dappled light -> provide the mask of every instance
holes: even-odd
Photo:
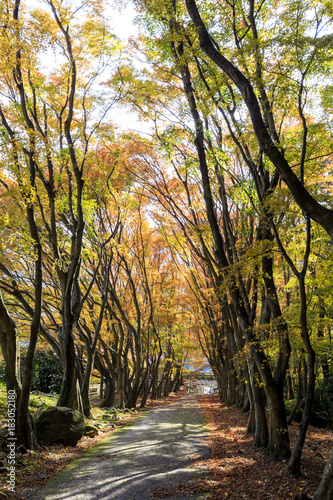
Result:
[[[329,0],[130,0],[0,0],[0,398],[0,472],[8,497],[22,496],[30,471],[41,483],[109,434],[119,433],[118,453],[102,452],[93,458],[89,482],[78,468],[77,499],[92,495],[99,462],[105,467],[127,466],[128,475],[115,472],[98,485],[101,497],[125,495],[136,481],[142,498],[190,495],[201,483],[210,497],[269,498],[327,500],[333,496],[333,449],[331,453],[333,422],[333,251],[333,47],[333,9]],[[211,405],[207,417],[214,439],[209,443],[216,458],[205,458],[195,486],[187,474],[186,448],[199,469],[203,432],[195,399],[206,395]],[[120,431],[140,426],[141,444],[120,439]],[[166,466],[144,469],[144,458],[156,457],[158,448]],[[130,454],[142,452],[143,458],[131,466]],[[88,471],[89,459],[81,458],[79,464]],[[148,488],[153,476],[157,481],[154,492]],[[203,478],[208,463],[214,474]],[[175,449],[167,448],[168,439],[176,441]],[[169,462],[180,460],[174,469],[168,469]],[[37,471],[44,458],[46,472]],[[184,476],[176,485],[177,470]],[[156,429],[148,423],[158,417]],[[184,418],[177,422],[180,408]],[[70,498],[68,491],[58,498]]]

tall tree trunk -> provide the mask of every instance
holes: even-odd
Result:
[[[328,461],[326,464],[320,483],[312,499],[313,500],[331,500],[333,497],[333,451],[331,451]]]
[[[16,404],[21,394],[22,388],[20,373],[20,349],[18,333],[15,323],[11,317],[3,300],[2,294],[0,289],[0,342],[2,353],[5,363],[5,369],[6,385],[7,391],[14,391]]]
[[[96,351],[95,360],[95,366],[101,375],[101,380],[105,380],[105,385],[106,387],[104,392],[104,387],[101,395],[99,396],[104,399],[100,405],[100,407],[113,407],[115,404],[115,389],[116,372],[111,365],[110,359],[107,354],[107,350],[104,348],[104,353],[106,356],[106,367],[104,364],[103,359],[100,354]],[[111,374],[111,367],[113,372]]]
[[[100,407],[113,407],[115,403],[115,386],[113,378],[110,373],[106,370],[105,373],[105,386],[106,384],[104,399],[102,403],[101,402]]]
[[[64,323],[62,327],[61,341],[64,355],[64,374],[61,389],[57,403],[57,406],[75,409],[83,413],[83,407],[80,388],[76,358],[73,330],[73,324],[68,324]]]
[[[306,435],[307,429],[310,422],[312,406],[314,397],[315,385],[315,353],[311,345],[307,324],[307,305],[305,285],[305,273],[306,269],[303,268],[304,272],[300,273],[298,277],[299,281],[301,308],[301,333],[304,345],[307,352],[307,361],[308,372],[306,393],[304,394],[305,404],[302,414],[302,419],[299,426],[298,434],[288,466],[291,473],[295,475],[300,475],[301,461],[301,457]]]
[[[20,353],[17,328],[4,303],[1,291],[0,294],[0,341],[2,353],[5,361],[6,389],[7,387],[8,400],[11,404],[11,408],[15,409],[15,413],[11,413],[16,422],[10,422],[9,433],[9,438],[16,438],[15,445],[23,444],[26,448],[34,450],[37,446],[37,441],[30,413],[28,409],[28,405],[30,392],[31,378],[29,379],[27,371],[25,371],[25,383],[23,392],[20,374]]]
[[[118,400],[118,405],[120,409],[124,409],[125,407],[125,383],[124,378],[125,376],[124,371],[124,367],[120,364],[118,367],[118,374],[117,389],[119,401]]]
[[[251,369],[252,390],[254,403],[255,421],[254,444],[257,447],[267,447],[269,439],[269,435],[268,430],[266,416],[266,400],[261,381],[259,372],[253,362]]]
[[[287,400],[293,400],[294,398],[294,393],[293,388],[292,379],[290,374],[288,374],[286,378],[286,396]]]
[[[84,416],[91,419],[92,415],[90,397],[90,386],[91,376],[94,364],[95,353],[91,348],[86,351],[87,360],[86,361],[86,365],[81,385],[81,396],[82,400],[83,412]]]
[[[233,359],[233,356],[230,347],[228,347],[228,339],[227,341],[227,347],[226,360],[228,375],[228,385],[227,396],[226,401],[229,406],[233,406],[237,404],[238,390],[237,391],[238,386],[238,382],[236,370]]]

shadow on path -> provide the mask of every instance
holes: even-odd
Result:
[[[191,466],[191,457],[209,457],[210,450],[203,441],[209,432],[203,428],[204,422],[196,395],[186,395],[179,401],[168,407],[156,408],[131,424],[117,431],[110,437],[102,441],[67,467],[38,490],[28,497],[31,500],[89,500],[93,499],[126,500],[147,500],[153,498],[154,490],[158,488],[172,488],[180,483],[188,484],[199,477],[208,474],[208,469]],[[167,496],[169,500],[193,499],[197,500],[211,498],[206,494],[186,494]]]

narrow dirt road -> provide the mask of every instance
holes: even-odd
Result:
[[[34,500],[89,500],[94,499],[127,500],[146,500],[157,497],[158,492],[163,492],[183,483],[188,485],[198,477],[208,474],[207,468],[196,468],[190,458],[207,457],[211,454],[204,440],[208,433],[204,428],[204,421],[195,395],[185,395],[182,399],[168,407],[157,408],[141,417],[132,424],[116,432],[110,437],[102,441],[48,482],[41,488],[27,498]],[[166,497],[170,500],[204,500],[210,498],[210,494],[178,493]]]

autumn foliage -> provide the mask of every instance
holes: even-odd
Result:
[[[331,296],[333,219],[332,196],[332,49],[331,44],[332,10],[330,2],[230,1],[215,2],[135,0],[142,33],[126,45],[111,32],[108,20],[111,12],[102,1],[69,2],[46,0],[30,7],[26,1],[0,1],[1,30],[0,35],[0,197],[0,338],[8,388],[15,391],[19,405],[18,434],[26,446],[37,447],[28,409],[35,348],[50,347],[57,357],[64,377],[58,403],[91,415],[89,388],[92,380],[99,381],[104,406],[134,407],[178,389],[189,367],[199,369],[209,363],[217,382],[221,400],[248,413],[247,434],[253,435],[254,444],[274,459],[287,461],[288,471],[297,477],[302,471],[302,458],[309,425],[315,417],[325,424],[332,422],[331,411],[320,406],[321,390],[332,378],[332,300]],[[115,121],[120,109],[129,109],[150,128],[149,134],[120,130]],[[23,345],[27,352],[21,378],[20,355]],[[294,418],[299,420],[297,439],[292,439]],[[325,493],[320,488],[313,498],[323,500]],[[324,488],[333,488],[329,480]]]

